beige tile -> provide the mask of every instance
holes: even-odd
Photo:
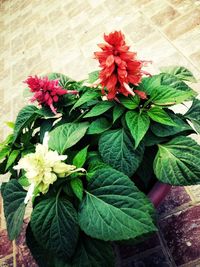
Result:
[[[150,17],[151,17],[159,11],[160,11],[168,6],[167,2],[165,0],[159,1],[161,0],[152,0],[154,1],[150,1],[145,4],[147,5],[144,5],[141,9],[142,12],[146,15]]]
[[[174,40],[178,38],[181,35],[187,32],[192,30],[197,27],[200,31],[200,9],[195,9],[191,11],[175,20],[167,26],[166,27],[164,31],[167,36],[172,40]]]
[[[191,54],[190,57],[194,64],[200,69],[200,50],[199,50],[196,52]]]
[[[193,29],[193,30],[186,33],[180,36],[173,42],[178,48],[179,49],[185,54],[189,56],[190,55],[193,53],[197,52],[199,50],[200,38],[200,28],[198,27],[197,27]]]
[[[132,42],[136,43],[149,36],[155,31],[153,27],[150,25],[148,21],[143,14],[138,13],[134,15],[132,20],[127,26],[123,27],[125,33],[132,41]]]
[[[153,16],[152,15],[152,20],[156,25],[160,27],[161,26],[167,25],[170,22],[177,18],[180,14],[176,9],[171,6],[168,5]]]

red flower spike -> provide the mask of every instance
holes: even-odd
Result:
[[[145,99],[147,98],[146,94],[138,90],[133,91],[128,84],[138,85],[141,81],[142,75],[150,75],[149,73],[142,70],[142,67],[147,64],[147,61],[141,61],[136,59],[136,52],[129,52],[129,46],[127,46],[125,42],[125,38],[121,31],[115,31],[106,36],[104,33],[104,39],[108,44],[98,44],[102,51],[94,53],[96,59],[99,61],[101,69],[99,76],[99,82],[102,86],[102,93],[105,93],[104,89],[106,87],[108,91],[107,98],[110,99],[114,99],[119,92],[126,96],[131,95],[138,94],[140,98]]]
[[[30,89],[30,91],[34,93],[33,97],[31,98],[31,102],[38,101],[39,105],[45,105],[49,106],[53,113],[57,115],[56,109],[53,104],[59,101],[59,97],[65,94],[76,94],[79,92],[75,90],[66,90],[61,87],[58,85],[59,81],[60,80],[49,80],[48,77],[39,78],[38,76],[29,76],[27,80],[25,81],[24,81],[28,86]]]

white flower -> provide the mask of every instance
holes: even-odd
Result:
[[[30,198],[32,198],[33,192],[36,187],[40,192],[44,194],[48,191],[50,184],[52,184],[60,177],[65,177],[76,171],[82,171],[85,169],[76,169],[76,166],[67,164],[62,161],[68,158],[64,155],[59,155],[57,151],[53,151],[49,150],[48,145],[48,139],[49,141],[48,133],[45,133],[43,144],[37,144],[35,153],[28,154],[23,158],[19,159],[18,165],[14,166],[14,169],[17,170],[24,169],[26,173],[25,174],[29,181],[31,185],[28,191],[25,201],[27,203]]]

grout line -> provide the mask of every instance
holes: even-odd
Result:
[[[177,267],[177,266],[169,249],[166,241],[158,224],[158,236],[162,250],[167,259],[168,259],[169,263],[173,264],[172,265],[172,266],[169,267]]]
[[[197,70],[200,74],[200,69],[194,64],[192,60],[181,51],[170,39],[159,27],[155,25],[147,15],[141,10],[139,12],[143,15],[155,30],[161,34],[161,36],[165,38],[167,42],[168,41],[183,57]],[[187,13],[183,14],[186,15],[187,15]],[[189,13],[192,11],[187,12]],[[180,15],[179,19],[181,17]],[[174,19],[173,22],[175,21]]]
[[[13,256],[13,254],[8,254],[10,255],[7,255],[0,259],[0,263],[4,263],[5,261],[6,260],[11,259]]]
[[[189,189],[188,187],[184,187],[185,190],[190,197],[193,205],[194,203],[195,205],[196,201],[195,198],[193,194]]]

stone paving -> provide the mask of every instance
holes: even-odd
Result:
[[[28,101],[23,97],[24,81],[28,75],[43,74],[50,72],[62,72],[75,79],[82,79],[87,77],[87,73],[98,68],[98,64],[93,58],[93,52],[98,50],[96,44],[102,41],[103,32],[107,33],[113,30],[121,30],[126,34],[127,43],[131,45],[132,50],[138,51],[138,58],[154,61],[148,70],[153,73],[158,72],[160,66],[173,65],[182,65],[189,68],[194,74],[199,82],[193,86],[200,94],[200,0],[188,0],[42,0],[0,0],[0,108],[0,141],[9,133],[9,129],[3,122],[14,120],[17,113]],[[120,266],[127,267],[145,266],[150,267],[180,266],[185,267],[200,267],[200,190],[199,186],[182,188],[174,186],[158,210],[159,233],[137,247],[120,247],[121,261]],[[29,267],[37,267],[25,245],[23,234],[16,242],[10,242],[7,238],[1,204],[0,209],[1,214],[0,223],[0,266]],[[25,230],[27,220],[24,225]]]

